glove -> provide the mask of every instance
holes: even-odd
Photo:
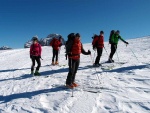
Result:
[[[38,58],[41,58],[41,56],[38,56]]]
[[[95,52],[96,48],[93,44],[93,49]]]
[[[31,60],[33,56],[31,54],[30,56]]]
[[[61,47],[63,45],[61,44],[58,46]]]
[[[129,44],[127,41],[126,44]]]
[[[89,49],[88,52],[89,56],[91,53],[91,51]]]

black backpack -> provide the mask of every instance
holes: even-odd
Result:
[[[115,34],[115,30],[112,30],[110,33],[109,39],[109,43],[112,44],[112,43],[111,39],[113,34]]]
[[[70,33],[68,36],[68,38],[65,45],[66,49],[66,53],[68,54],[71,50],[71,49],[73,42],[73,41],[75,37],[75,33]]]

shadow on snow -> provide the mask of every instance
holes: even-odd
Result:
[[[3,104],[1,103],[6,103],[16,99],[25,98],[29,98],[30,99],[34,96],[46,93],[53,92],[57,92],[65,90],[66,89],[63,89],[58,87],[54,87],[54,88],[49,89],[37,90],[39,91],[26,92],[15,94],[13,94],[5,96],[0,96],[0,103]],[[67,88],[66,90],[68,90]]]

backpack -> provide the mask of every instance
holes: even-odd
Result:
[[[112,44],[112,39],[111,39],[113,34],[116,32],[113,30],[112,30],[109,37],[109,43]]]
[[[75,36],[75,33],[71,33],[67,36],[68,38],[65,45],[66,49],[66,53],[68,54],[71,50]]]
[[[96,41],[94,45],[93,43],[93,48],[96,48],[98,44],[98,41]],[[94,34],[94,36],[92,38],[94,41],[97,36],[98,38],[98,35]]]

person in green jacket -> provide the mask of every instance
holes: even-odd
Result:
[[[111,52],[109,56],[108,62],[114,62],[113,58],[112,60],[114,53],[115,55],[116,49],[117,51],[117,46],[119,39],[125,43],[126,44],[130,44],[124,40],[119,34],[120,34],[120,31],[118,30],[112,34],[112,32],[110,33],[110,37],[109,42],[111,45]]]

